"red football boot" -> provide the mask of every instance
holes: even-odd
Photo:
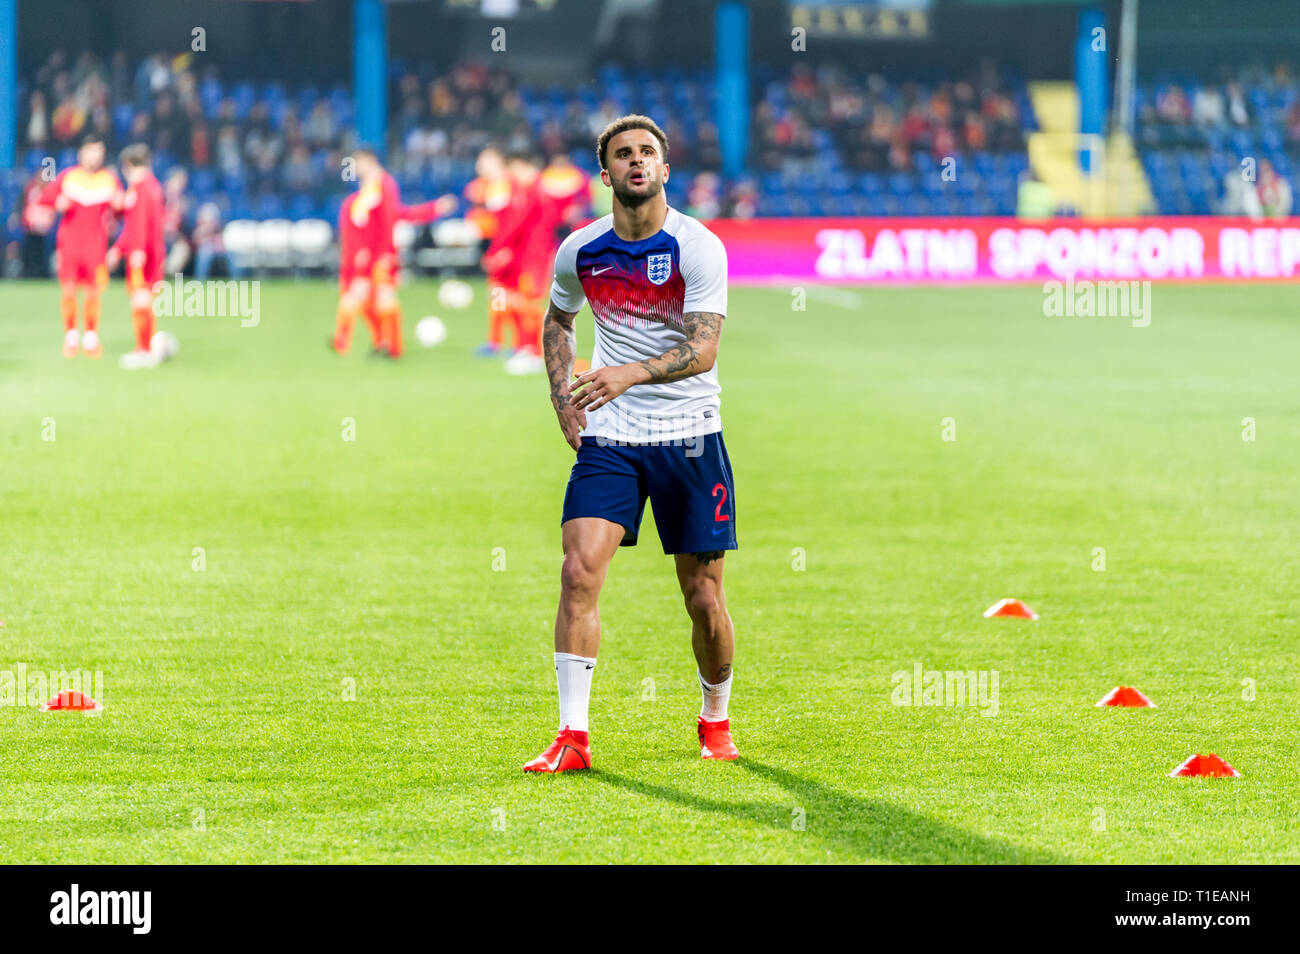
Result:
[[[555,740],[540,755],[523,766],[523,770],[527,772],[557,773],[565,771],[590,769],[592,763],[587,732],[580,732],[572,730],[566,725],[558,734]]]
[[[734,760],[739,754],[730,734],[729,719],[716,722],[709,722],[700,717],[697,720],[697,731],[701,748],[701,757],[705,759]]]

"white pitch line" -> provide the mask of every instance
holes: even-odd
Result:
[[[796,287],[804,288],[806,296],[814,300],[856,311],[862,307],[862,297],[857,293],[830,286],[807,283],[793,279],[789,279],[791,288]],[[780,288],[780,284],[776,284],[773,289]],[[780,278],[775,281],[780,282]]]
[[[807,286],[807,296],[811,299],[849,309],[856,310],[861,307],[862,301],[860,294],[832,287],[818,286]]]

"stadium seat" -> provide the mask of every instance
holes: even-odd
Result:
[[[257,223],[255,229],[255,244],[260,267],[270,270],[289,270],[293,263],[290,251],[292,223],[286,219],[274,218]]]
[[[318,215],[317,205],[313,197],[308,194],[298,194],[291,198],[288,205],[288,217],[296,223],[304,220],[310,220]]]
[[[328,221],[317,218],[306,218],[293,223],[289,232],[289,245],[293,267],[306,270],[316,270],[332,266],[333,227]]]
[[[259,223],[246,219],[236,219],[227,223],[222,233],[223,244],[232,264],[236,269],[244,270],[257,268],[261,262],[258,244],[258,231]]]

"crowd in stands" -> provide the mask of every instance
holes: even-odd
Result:
[[[1027,179],[1026,137],[1037,127],[1024,82],[987,61],[970,74],[893,79],[837,66],[797,65],[782,75],[761,68],[755,74],[747,172],[735,179],[722,175],[723,151],[714,118],[715,88],[709,68],[644,70],[605,65],[590,81],[571,87],[522,83],[503,69],[469,62],[440,69],[428,63],[391,63],[388,164],[412,201],[461,192],[474,177],[474,159],[489,143],[506,152],[528,151],[547,161],[559,155],[594,177],[598,171],[592,143],[607,122],[628,111],[660,117],[671,142],[669,201],[699,217],[771,215],[844,215],[1014,214],[1017,187]],[[121,50],[107,58],[56,51],[20,85],[19,170],[0,171],[0,239],[5,239],[10,274],[20,270],[14,261],[38,254],[39,241],[14,249],[25,236],[21,208],[52,156],[58,169],[74,162],[75,147],[88,132],[104,138],[110,158],[131,141],[149,144],[169,196],[169,237],[183,239],[202,269],[220,252],[221,224],[234,218],[333,218],[349,187],[340,174],[342,159],[354,145],[354,103],[347,87],[233,81],[189,54],[153,54],[134,64]],[[1300,85],[1290,64],[1272,68],[1224,72],[1210,81],[1192,77],[1165,78],[1137,89],[1138,145],[1161,212],[1288,215],[1300,136]],[[1244,158],[1255,160],[1259,177],[1241,189],[1233,176]],[[937,172],[953,162],[963,173],[948,183]],[[595,212],[607,209],[608,195],[594,187]]]
[[[1025,83],[1006,76],[989,60],[970,76],[892,81],[879,74],[862,75],[841,67],[796,65],[787,75],[766,78],[754,112],[750,162],[760,170],[758,206],[765,215],[850,215],[1013,214],[1017,184],[1027,167],[1025,136],[1036,126]],[[951,175],[941,175],[946,164]]]
[[[220,222],[236,217],[331,215],[345,191],[338,170],[351,144],[352,100],[346,87],[304,88],[291,95],[281,84],[225,83],[214,65],[200,67],[191,54],[154,54],[133,65],[120,50],[105,61],[85,51],[73,57],[58,49],[21,86],[18,153],[21,169],[6,174],[0,188],[6,218],[0,223],[10,239],[23,238],[22,201],[39,182],[50,157],[58,170],[74,163],[76,146],[89,133],[103,138],[111,160],[124,145],[142,141],[153,150],[155,169],[168,190],[168,247],[181,239],[200,270],[220,251]],[[10,273],[16,257],[27,274],[37,243],[25,241],[20,252],[7,244]]]
[[[755,154],[760,169],[777,171],[801,160],[808,162],[830,145],[846,167],[854,171],[907,172],[915,169],[914,155],[925,152],[936,160],[961,154],[1024,152],[1024,131],[1032,116],[1022,86],[1011,86],[993,63],[987,61],[974,76],[928,84],[915,81],[891,83],[880,75],[854,76],[843,68],[795,66],[789,76],[770,81],[754,115]]]
[[[681,205],[694,193],[705,203],[744,215],[751,207],[753,183],[721,183],[722,152],[717,128],[712,119],[713,85],[707,69],[691,73],[670,68],[654,74],[644,70],[629,74],[614,66],[601,69],[594,81],[574,87],[520,84],[507,72],[476,63],[463,63],[442,74],[426,66],[397,65],[397,106],[390,131],[395,148],[390,149],[390,165],[413,181],[440,182],[446,169],[454,181],[483,146],[493,143],[507,151],[534,151],[545,157],[567,155],[572,163],[594,175],[598,172],[593,142],[607,123],[629,111],[646,113],[660,120],[670,141],[670,161],[675,178],[670,181],[670,198]]]
[[[1295,159],[1300,153],[1300,86],[1293,63],[1280,62],[1270,67],[1255,65],[1236,70],[1222,69],[1213,77],[1167,76],[1137,87],[1135,99],[1138,136],[1143,163],[1160,211],[1167,214],[1236,214],[1257,217],[1284,217],[1293,211],[1292,197],[1296,181]]]

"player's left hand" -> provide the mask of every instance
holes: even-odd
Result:
[[[569,392],[575,396],[574,407],[582,411],[592,410],[610,402],[634,385],[648,380],[646,371],[637,364],[625,364],[591,369],[577,376],[569,386]]]

